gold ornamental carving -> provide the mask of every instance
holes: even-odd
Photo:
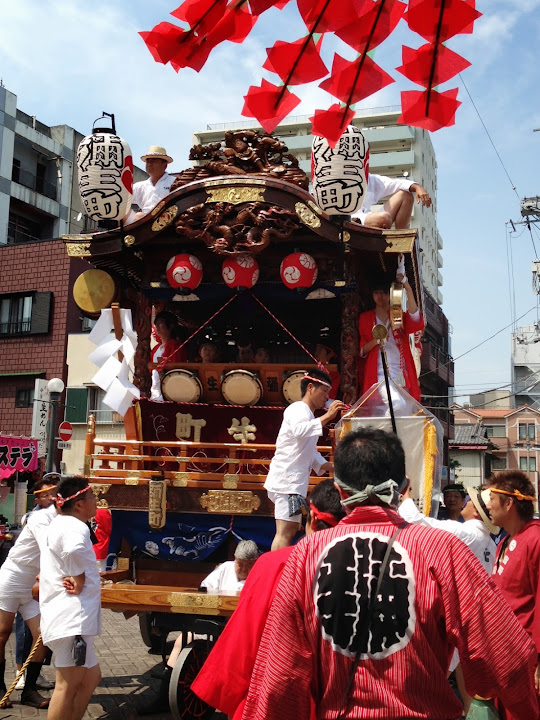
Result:
[[[211,203],[226,202],[234,205],[243,203],[254,202],[264,202],[264,188],[250,187],[234,187],[226,188],[221,187],[216,189],[207,188],[208,197],[205,202],[206,204]]]
[[[149,526],[153,529],[161,529],[166,524],[166,505],[167,483],[162,480],[151,480],[149,484],[148,516]]]
[[[124,244],[128,247],[132,246],[135,242],[135,237],[132,235],[126,235],[124,238]]]
[[[164,200],[163,200],[157,204],[150,213],[152,217],[154,217],[160,213],[165,205],[166,204]]]
[[[155,232],[162,230],[169,225],[170,225],[178,213],[178,207],[175,205],[166,210],[156,219],[152,225],[152,231]]]
[[[223,481],[223,487],[226,489],[237,489],[239,480],[239,475],[237,474],[227,473],[229,474],[224,474]]]
[[[92,242],[68,242],[66,245],[67,253],[69,257],[87,257],[91,256],[90,247]]]
[[[109,509],[109,504],[105,498],[98,497],[107,493],[111,486],[110,484],[91,484],[91,488],[93,493],[96,498],[97,502],[97,507],[102,508]]]
[[[126,476],[125,481],[124,480],[125,485],[138,485],[141,475],[140,471],[131,471],[131,473],[130,474]]]
[[[319,207],[318,205],[311,200],[310,199],[307,203],[310,208],[318,215],[321,215],[323,211]]]
[[[222,605],[222,598],[218,595],[211,595],[195,593],[179,592],[173,592],[168,595],[168,600],[170,607],[172,613],[197,614],[203,610],[207,611],[203,614],[217,614]],[[216,613],[211,613],[212,609]]]
[[[174,487],[187,487],[190,474],[187,472],[178,472],[173,474],[173,483],[172,483]]]
[[[200,499],[200,506],[211,513],[236,514],[250,514],[260,507],[260,499],[250,491],[209,490],[208,493],[202,495]]]
[[[342,239],[344,243],[348,243],[350,240],[350,232],[345,230],[342,233]]]
[[[321,225],[321,221],[319,217],[311,210],[307,206],[300,202],[295,203],[295,210],[297,215],[302,222],[306,225],[312,228],[319,228]]]

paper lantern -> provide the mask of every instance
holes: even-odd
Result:
[[[133,184],[133,160],[129,145],[112,130],[99,129],[83,139],[78,147],[77,156],[78,178],[80,197],[86,214],[96,220],[122,220],[131,208]]]
[[[222,266],[222,276],[225,283],[231,288],[243,288],[250,289],[255,285],[259,277],[259,267],[255,258],[248,254],[242,254],[225,260]]]
[[[193,290],[198,287],[202,279],[203,275],[202,265],[198,258],[190,254],[180,254],[172,257],[169,261],[166,268],[166,276],[169,283],[173,288],[183,288]]]
[[[280,268],[280,275],[283,282],[289,289],[310,288],[314,283],[317,277],[318,271],[316,263],[313,257],[306,253],[300,252],[296,252],[285,257],[282,262]]]
[[[349,125],[335,146],[331,148],[326,138],[314,136],[312,147],[312,171],[313,193],[320,208],[329,215],[341,215],[350,216],[360,209],[364,201],[367,189],[369,166],[369,146],[361,130],[353,126]]]

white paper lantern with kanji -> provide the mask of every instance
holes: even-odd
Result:
[[[282,281],[289,289],[310,288],[314,283],[318,274],[318,269],[314,258],[309,254],[302,252],[296,252],[285,257],[282,262],[280,268],[280,274]]]
[[[342,215],[349,216],[359,211],[364,201],[367,190],[369,171],[369,145],[362,132],[359,128],[349,125],[333,149],[325,138],[314,136],[312,147],[312,173],[313,193],[319,207],[329,215]]]
[[[77,153],[78,181],[81,200],[85,214],[96,220],[122,220],[131,209],[133,185],[133,161],[130,148],[126,141],[116,134],[99,131],[84,138],[79,145]]]
[[[191,290],[197,288],[201,281],[203,276],[203,271],[201,262],[196,256],[186,253],[173,256],[168,262],[166,270],[166,276],[169,283],[173,288],[185,288]]]
[[[254,257],[248,254],[242,254],[227,259],[223,262],[222,269],[222,276],[225,283],[231,288],[241,288],[250,289],[255,285],[259,277],[259,267],[257,262]]]

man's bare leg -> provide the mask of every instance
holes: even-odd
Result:
[[[414,197],[412,193],[404,190],[400,190],[395,193],[388,199],[384,205],[384,211],[388,213],[392,219],[396,229],[405,229],[409,227],[410,220],[414,202]]]
[[[388,212],[384,211],[375,211],[367,214],[364,220],[364,226],[382,229],[391,229],[393,222],[393,218]]]
[[[276,519],[276,533],[272,543],[271,550],[274,551],[291,545],[294,538],[299,529],[299,523],[295,521],[294,522]]]
[[[32,635],[33,643],[34,645],[40,633],[40,615],[38,615],[25,621]],[[42,663],[44,661],[46,654],[46,649],[41,641],[32,659],[34,662],[38,662]]]
[[[101,679],[99,664],[91,668],[79,667],[56,668],[56,682],[48,711],[47,720],[81,720],[92,696]]]
[[[15,614],[4,610],[0,610],[0,661],[5,660],[5,647],[12,631]]]

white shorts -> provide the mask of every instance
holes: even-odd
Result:
[[[59,668],[70,667],[75,667],[75,663],[73,657],[73,647],[75,636],[65,638],[61,638],[47,642],[47,647],[49,647],[53,653],[53,660],[55,667]],[[86,643],[86,658],[85,663],[80,667],[91,668],[98,665],[98,660],[93,647],[94,640],[94,636],[83,635],[82,637]]]
[[[274,503],[274,516],[276,520],[282,520],[294,523],[300,523],[302,517],[301,513],[293,516],[289,516],[289,494],[283,493],[276,493],[268,491],[269,500]]]
[[[40,612],[38,602],[32,598],[31,592],[33,584],[29,586],[29,579],[21,578],[10,572],[3,572],[0,578],[0,610],[12,613],[19,611],[25,621],[34,617],[39,616]]]

